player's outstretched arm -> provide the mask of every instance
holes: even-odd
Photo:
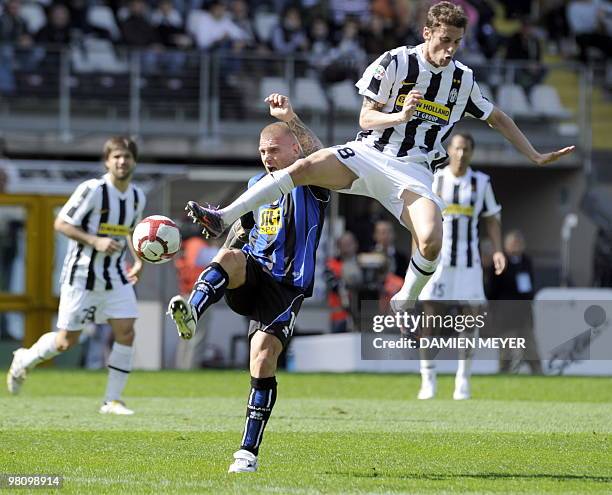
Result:
[[[121,249],[121,245],[115,240],[109,237],[100,237],[90,234],[89,234],[82,229],[71,224],[65,221],[60,218],[56,218],[54,225],[54,229],[71,239],[86,245],[91,246],[95,249],[106,254],[111,254]]]
[[[322,144],[318,137],[302,122],[293,109],[290,101],[288,97],[277,93],[273,93],[267,97],[264,101],[270,105],[270,115],[286,123],[298,141],[305,157],[323,148]]]
[[[537,165],[545,165],[553,162],[566,155],[571,153],[575,150],[575,146],[571,146],[549,153],[539,153],[531,144],[527,138],[512,119],[501,110],[495,107],[487,120],[488,124],[499,132],[509,141],[513,144],[515,148],[531,161]]]

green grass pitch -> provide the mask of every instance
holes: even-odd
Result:
[[[137,411],[133,417],[108,417],[96,413],[106,380],[106,372],[36,370],[31,373],[20,397],[0,393],[0,473],[25,474],[60,474],[65,476],[64,486],[55,493],[233,493],[237,494],[384,493],[612,493],[612,379],[604,378],[501,376],[473,377],[474,400],[461,402],[450,401],[453,377],[440,377],[438,399],[417,402],[418,376],[353,374],[279,374],[279,396],[260,451],[260,470],[257,474],[227,475],[226,470],[241,438],[249,381],[247,372],[132,372],[126,392],[127,404]]]

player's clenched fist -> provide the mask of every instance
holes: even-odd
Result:
[[[282,121],[287,122],[291,120],[295,117],[295,113],[291,105],[290,101],[288,97],[277,93],[273,93],[267,97],[264,101],[269,104],[270,108],[270,112],[271,116],[276,118]]]
[[[423,99],[423,95],[417,90],[411,90],[406,96],[402,110],[400,113],[400,122],[406,122],[410,120],[414,114],[419,101]]]

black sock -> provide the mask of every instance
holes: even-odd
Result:
[[[251,452],[255,455],[258,455],[258,450],[263,436],[264,430],[270,416],[276,400],[277,392],[277,383],[275,377],[263,378],[257,378],[251,377],[251,391],[249,395],[244,432],[240,448]]]
[[[195,284],[189,299],[189,304],[195,308],[199,319],[207,308],[221,299],[229,282],[229,278],[227,274],[218,262],[211,262],[200,275],[197,282]]]

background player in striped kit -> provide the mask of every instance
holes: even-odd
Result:
[[[434,178],[433,189],[446,204],[443,214],[443,240],[441,262],[421,293],[419,299],[426,301],[446,301],[438,304],[427,304],[428,310],[445,314],[451,307],[465,314],[477,314],[485,301],[483,274],[479,245],[479,220],[483,220],[493,247],[493,262],[496,275],[502,274],[506,266],[506,260],[502,250],[500,205],[496,201],[489,176],[481,172],[472,170],[470,164],[474,149],[474,139],[470,134],[456,133],[452,138],[448,147],[449,165],[437,171]],[[431,349],[422,349],[420,363],[422,382],[418,399],[432,399],[436,392],[436,373]],[[470,370],[472,350],[461,350],[455,382],[454,400],[470,399]]]
[[[314,185],[352,194],[364,195],[377,199],[411,232],[415,244],[403,287],[391,300],[392,309],[397,312],[409,308],[437,267],[442,241],[441,203],[431,189],[433,178],[432,171],[447,159],[442,143],[450,134],[455,123],[467,114],[485,121],[515,146],[528,159],[539,166],[550,163],[573,151],[573,146],[550,153],[537,152],[511,118],[483,97],[470,68],[452,60],[465,34],[467,18],[462,8],[450,2],[439,2],[429,9],[423,33],[424,43],[416,47],[400,47],[385,53],[366,69],[357,86],[364,99],[360,120],[362,131],[356,140],[342,145],[321,150],[265,177],[225,208],[204,207],[189,201],[188,207],[210,235],[216,237],[242,215],[291,191],[295,186]]]
[[[54,228],[71,239],[62,272],[60,300],[57,323],[58,331],[45,333],[30,349],[21,348],[16,351],[7,378],[8,391],[16,395],[25,379],[27,371],[43,361],[48,360],[75,345],[85,324],[91,321],[98,323],[108,321],[112,328],[115,340],[108,362],[109,373],[104,403],[100,409],[101,413],[130,415],[134,413],[120,400],[132,365],[132,346],[134,338],[134,323],[138,314],[135,294],[132,285],[137,282],[143,264],[132,249],[131,233],[141,218],[145,203],[144,193],[131,183],[137,159],[137,146],[131,139],[115,136],[105,142],[103,153],[107,173],[100,178],[88,180],[80,184],[57,216]],[[128,272],[125,267],[125,253],[128,248],[132,254],[133,264]]]
[[[235,461],[230,465],[229,472],[252,472],[257,470],[259,446],[277,396],[276,370],[278,358],[291,337],[296,317],[304,298],[312,296],[316,252],[329,199],[329,190],[304,185],[272,198],[269,203],[245,214],[233,227],[226,245],[231,247],[222,249],[200,276],[188,301],[179,295],[171,299],[168,310],[182,338],[191,338],[196,329],[196,323],[206,310],[225,294],[229,306],[238,313],[250,317],[251,323],[249,328],[251,388],[247,405],[247,416],[240,448],[234,455]],[[269,104],[271,115],[282,121],[268,125],[261,131],[259,149],[261,158],[268,174],[288,166],[301,156],[307,156],[322,147],[320,141],[301,121],[294,112],[287,97],[273,93],[265,101]],[[249,182],[250,188],[267,175],[263,173],[252,178]],[[234,248],[243,244],[242,250]]]

